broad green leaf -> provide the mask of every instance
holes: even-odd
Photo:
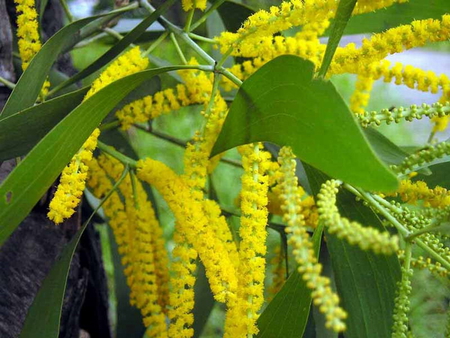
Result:
[[[0,113],[0,117],[4,118],[32,106],[35,102],[40,92],[44,82],[51,67],[61,52],[68,46],[72,45],[80,40],[80,30],[95,19],[107,16],[115,16],[119,13],[116,11],[107,14],[99,15],[79,20],[71,23],[60,30],[54,35],[43,45],[41,49],[33,58],[25,72],[21,76],[3,109]]]
[[[273,60],[262,67],[243,83],[232,104],[222,130],[212,151],[212,156],[239,145],[262,141],[291,146],[295,154],[302,160],[332,176],[364,189],[382,191],[393,190],[398,186],[397,177],[378,159],[349,109],[334,87],[331,82],[313,78],[314,64],[293,55],[284,55]]]
[[[450,2],[447,0],[435,0],[431,1],[415,0],[409,0],[408,2],[400,4],[398,3],[388,7],[385,9],[381,9],[374,12],[359,15],[352,17],[347,26],[345,33],[346,35],[353,34],[380,32],[393,27],[404,24],[408,24],[415,20],[419,20],[431,18],[438,19],[443,15],[450,12]]]
[[[53,89],[55,92],[81,80],[100,69],[127,48],[141,36],[151,24],[155,22],[163,12],[164,13],[176,0],[167,0],[159,8],[145,19],[140,22],[137,26],[120,40],[99,58],[83,70],[59,85]]]
[[[311,291],[306,285],[299,272],[295,269],[283,286],[258,319],[257,325],[259,329],[258,338],[291,338],[302,337],[305,330],[308,319],[311,306]],[[315,231],[312,240],[315,253],[318,256],[320,249],[323,227],[319,225]]]
[[[359,247],[353,246],[333,235],[328,234],[325,228],[325,234],[327,241],[327,247],[331,257],[337,290],[341,299],[343,308],[348,312],[347,325],[347,331],[343,334],[349,338],[360,338],[371,337],[375,338],[391,336],[392,318],[396,286],[401,277],[400,265],[396,256],[377,255],[370,251],[362,251]],[[382,231],[386,231],[377,216],[372,210],[356,201],[354,196],[346,191],[340,191],[338,197],[338,205],[341,215],[364,225],[372,226]],[[305,163],[305,168],[315,196],[318,192],[321,184],[329,178],[325,175]]]
[[[19,338],[57,338],[59,335],[60,319],[69,270],[70,269],[71,261],[79,241],[88,223],[86,223],[76,234],[64,249],[61,255],[52,268],[50,272],[45,279],[32,304],[29,310],[23,327]]]
[[[375,129],[370,128],[363,129],[365,136],[371,145],[373,149],[379,158],[385,163],[389,165],[393,164],[397,165],[401,163],[409,154],[401,149],[386,137]]]
[[[0,187],[0,245],[5,241],[57,177],[74,154],[103,119],[115,106],[135,88],[145,81],[164,72],[181,69],[175,65],[174,67],[158,68],[137,73],[114,82],[98,92],[77,107],[46,135],[5,180]]]
[[[45,135],[80,103],[88,90],[88,87],[78,90],[16,113],[6,118],[0,120],[0,161],[24,155]]]
[[[218,8],[218,12],[225,26],[227,31],[234,32],[240,28],[242,24],[248,17],[254,13],[253,9],[243,4],[232,1],[226,1]]]
[[[350,18],[356,4],[357,0],[340,0],[338,6],[331,30],[331,33],[327,45],[325,53],[318,75],[320,77],[325,77],[326,74],[343,33],[346,26]]]

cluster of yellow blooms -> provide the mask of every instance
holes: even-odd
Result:
[[[207,1],[205,0],[182,0],[182,6],[184,11],[189,11],[195,9],[205,10],[206,9]]]
[[[92,154],[97,144],[97,139],[100,133],[100,132],[97,128],[75,155],[67,167],[66,166],[61,174],[60,182],[49,207],[48,217],[56,223],[60,223],[72,216],[79,203],[84,190],[88,171],[89,169],[88,164],[92,158]]]
[[[168,112],[176,110],[189,105],[200,104],[206,104],[209,100],[210,95],[212,88],[212,77],[203,72],[197,71],[189,71],[183,70],[179,72],[185,84],[179,84],[174,88],[169,88],[135,101],[125,106],[116,112],[116,115],[122,125],[122,129],[127,129],[135,123],[141,123],[146,122]],[[189,63],[193,65],[198,64],[196,60],[192,58]]]
[[[317,196],[318,199],[317,204],[319,211],[319,221],[326,225],[330,234],[336,234],[337,237],[346,239],[351,245],[357,245],[363,250],[371,250],[376,253],[391,254],[398,250],[398,237],[392,235],[387,232],[382,233],[376,229],[371,227],[364,227],[358,223],[349,221],[347,218],[340,216],[339,211],[336,205],[336,197],[340,183],[334,180],[329,180],[322,185],[320,192]]]
[[[241,225],[239,231],[240,236],[238,278],[239,286],[236,298],[231,300],[226,316],[224,337],[231,338],[257,334],[258,330],[256,326],[257,314],[264,301],[264,289],[266,242],[266,226],[268,218],[267,204],[268,178],[266,173],[270,164],[270,154],[262,150],[262,146],[257,143],[240,147],[244,171],[242,178],[241,205]]]
[[[142,186],[139,182],[132,183],[129,175],[120,185],[120,191],[125,201],[125,205],[120,201],[120,197],[115,193],[115,197],[105,202],[104,209],[106,215],[114,225],[116,239],[122,252],[123,262],[126,267],[127,282],[131,289],[130,298],[131,304],[140,309],[143,317],[144,325],[149,328],[147,332],[150,337],[163,337],[166,332],[165,314],[169,302],[168,285],[169,278],[167,253],[162,235],[162,230],[156,217],[152,206]],[[88,183],[93,190],[96,197],[102,198],[107,188],[109,191],[112,187],[111,181],[118,181],[125,167],[118,161],[102,154],[97,160],[93,160],[92,169]],[[116,217],[120,209],[124,217],[119,217],[122,223],[118,224],[110,217]]]
[[[295,174],[296,163],[294,155],[289,147],[284,147],[280,150],[279,157],[280,169],[282,173],[279,179],[279,183],[282,193],[281,195],[283,202],[282,208],[284,212],[284,219],[288,226],[286,232],[291,234],[289,241],[293,248],[293,253],[298,265],[298,270],[306,282],[307,287],[312,290],[312,297],[315,305],[319,307],[320,312],[324,313],[326,317],[326,326],[336,332],[344,331],[346,327],[344,321],[348,314],[339,306],[339,297],[332,291],[329,278],[321,276],[322,266],[318,261],[313,249],[311,240],[306,228],[301,210],[301,200],[303,193],[303,189],[299,187],[297,178]]]
[[[60,223],[71,216],[74,212],[75,207],[79,204],[80,198],[85,187],[86,174],[88,170],[88,164],[97,145],[97,139],[100,132],[98,127],[91,135],[80,150],[74,156],[68,166],[65,167],[61,175],[61,182],[58,187],[54,197],[51,202],[48,217],[56,223]],[[142,57],[137,46],[121,56],[110,65],[93,83],[83,101],[88,99],[106,86],[119,79],[137,72],[144,70],[148,65],[148,59]]]
[[[18,48],[22,63],[22,69],[26,70],[33,57],[42,47],[39,34],[39,28],[37,18],[38,18],[38,14],[35,8],[35,1],[31,0],[15,0],[17,14],[17,26]],[[43,85],[41,92],[42,95],[46,95],[50,86],[50,82],[46,80]]]
[[[434,189],[429,188],[425,182],[421,181],[412,182],[411,180],[401,180],[399,189],[396,192],[389,195],[390,196],[399,196],[404,202],[409,204],[416,205],[418,201],[422,201],[423,206],[427,207],[438,208],[445,208],[450,206],[450,192],[446,189],[437,185]]]
[[[38,20],[37,22],[38,15],[35,7],[35,1],[31,0],[15,0],[14,2],[17,4],[16,9],[18,14],[17,19],[17,26],[18,46],[19,52],[22,62],[22,68],[25,70],[33,57],[41,48],[40,38],[38,28]]]

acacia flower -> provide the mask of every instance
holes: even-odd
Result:
[[[406,203],[414,205],[421,201],[425,207],[442,208],[440,209],[450,206],[450,192],[446,189],[442,187],[438,186],[432,189],[423,181],[419,181],[413,182],[409,180],[402,180],[400,183],[399,189],[395,192],[388,195],[389,196],[398,196]]]
[[[184,11],[188,11],[192,10],[196,8],[201,10],[205,10],[206,9],[207,1],[205,0],[182,0],[182,6]]]
[[[261,150],[262,146],[258,144],[239,147],[242,156],[244,172],[242,177],[241,206],[241,225],[239,231],[241,240],[239,246],[239,264],[238,271],[239,285],[237,298],[230,301],[226,317],[224,337],[239,337],[257,334],[258,330],[256,326],[259,311],[264,301],[264,287],[266,243],[266,226],[268,218],[268,212],[267,207],[268,177],[266,173],[270,165],[270,153]]]
[[[148,328],[146,333],[150,337],[167,337],[167,327],[164,313],[168,304],[168,286],[169,280],[168,259],[161,228],[155,214],[151,203],[148,199],[145,191],[140,182],[135,182],[133,191],[131,179],[128,175],[119,187],[125,202],[129,239],[127,277],[127,281],[130,288],[130,300],[142,313],[144,325]],[[117,160],[105,155],[100,155],[98,162],[107,175],[115,181],[120,177],[125,167]]]
[[[76,206],[79,204],[82,193],[85,187],[85,183],[88,169],[88,164],[92,157],[92,153],[97,145],[97,141],[100,131],[97,127],[82,147],[73,157],[68,165],[63,170],[59,184],[55,195],[50,203],[48,217],[56,223],[60,223],[71,216],[75,211]],[[85,96],[83,101],[85,101],[97,92],[116,80],[143,70],[148,66],[148,59],[141,56],[137,46],[121,56],[109,66],[101,74],[93,83],[91,88]]]
[[[279,184],[282,193],[281,195],[283,202],[282,208],[284,213],[283,218],[287,225],[286,232],[291,235],[288,243],[292,245],[294,256],[298,264],[298,270],[302,277],[306,282],[307,287],[312,290],[313,303],[319,308],[319,311],[325,314],[326,322],[326,326],[336,332],[344,331],[346,327],[344,321],[348,315],[339,305],[339,297],[332,291],[329,278],[321,275],[322,266],[318,261],[313,249],[310,237],[307,232],[302,213],[301,200],[304,191],[298,184],[298,180],[295,174],[296,163],[294,155],[290,147],[284,147],[280,150],[279,157],[280,169],[282,173],[279,178]]]

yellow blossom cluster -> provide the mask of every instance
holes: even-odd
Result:
[[[383,232],[371,227],[364,227],[358,223],[349,221],[347,218],[340,216],[339,211],[336,205],[336,197],[340,183],[334,180],[329,180],[323,184],[317,198],[317,204],[319,212],[319,222],[323,222],[327,227],[330,234],[335,234],[338,238],[347,240],[351,245],[357,245],[363,250],[371,250],[376,253],[391,254],[398,250],[398,237],[392,235],[387,232]]]
[[[204,10],[206,9],[207,1],[205,0],[182,0],[182,7],[184,11],[188,11],[196,9]]]
[[[140,160],[137,165],[138,169],[137,174],[139,178],[147,182],[156,188],[161,194],[168,204],[176,218],[179,233],[184,236],[198,253],[200,258],[205,266],[206,274],[210,283],[211,289],[216,299],[221,302],[225,302],[230,297],[234,297],[237,286],[237,277],[234,265],[229,256],[228,251],[222,238],[216,237],[216,233],[210,226],[204,211],[204,205],[193,196],[188,186],[183,178],[175,173],[168,167],[162,163],[151,159]]]
[[[323,23],[334,17],[339,2],[335,0],[291,0],[283,2],[278,6],[272,6],[269,11],[264,10],[260,10],[247,19],[236,33],[225,32],[216,38],[222,53],[226,53],[229,48],[234,48],[232,55],[245,55],[253,53],[260,48],[261,41],[265,39],[270,38],[276,33],[286,30],[292,27],[299,26],[313,22],[319,22]],[[360,6],[356,11],[357,14],[364,13],[366,10],[371,11],[387,6],[388,1],[373,1],[373,4],[369,6]],[[405,2],[405,0],[400,0],[396,1],[389,1],[390,5],[396,2]]]
[[[397,0],[399,1],[393,0],[358,0],[356,4],[355,8],[352,14],[354,14],[352,15],[366,13],[377,10],[381,8],[388,7],[396,3],[404,3],[410,1],[408,0]]]
[[[272,283],[268,290],[270,296],[268,301],[279,292],[284,284],[287,277],[286,274],[286,254],[280,244],[275,249],[274,253],[274,257],[271,259],[270,263],[273,267],[272,274],[273,274]]]
[[[224,338],[240,337],[257,334],[258,330],[256,326],[259,311],[264,301],[264,287],[266,243],[266,226],[268,218],[267,204],[268,180],[267,171],[270,165],[270,154],[262,150],[262,146],[258,144],[251,144],[240,147],[244,171],[242,178],[241,205],[241,225],[239,231],[240,236],[238,278],[239,285],[237,297],[230,301],[226,317]]]
[[[128,285],[130,286],[130,303],[141,310],[144,324],[148,329],[146,334],[150,337],[162,337],[167,336],[166,320],[164,313],[169,302],[168,284],[169,278],[167,253],[162,235],[162,230],[156,217],[151,203],[148,199],[145,191],[140,182],[131,183],[131,179],[128,175],[119,186],[122,195],[125,201],[125,209],[127,220],[129,243],[128,248],[128,260],[126,272]],[[114,181],[119,179],[125,167],[118,161],[108,156],[102,155],[98,158],[98,163],[107,176]]]
[[[88,171],[89,170],[88,163],[91,161],[93,152],[97,144],[97,139],[100,133],[97,128],[86,141],[72,159],[68,166],[66,166],[61,174],[59,185],[49,206],[50,210],[48,213],[48,217],[57,224],[62,222],[73,215],[80,201],[84,189]]]
[[[306,228],[301,210],[301,198],[304,193],[303,189],[298,184],[298,180],[295,174],[296,163],[294,155],[290,147],[284,147],[280,150],[279,157],[280,169],[282,173],[279,179],[279,183],[281,190],[282,208],[284,213],[283,217],[288,226],[285,231],[291,235],[289,242],[293,248],[293,253],[298,265],[298,270],[302,277],[306,282],[307,287],[312,290],[312,296],[314,304],[319,307],[320,312],[325,314],[326,322],[326,326],[336,332],[344,331],[346,327],[344,321],[348,315],[339,305],[339,297],[332,291],[329,278],[321,276],[322,266],[318,261],[313,249],[311,240]]]
[[[358,75],[354,91],[350,99],[350,107],[353,112],[357,114],[363,114],[366,110],[364,108],[368,105],[370,97],[370,93],[372,89],[374,81],[373,79],[364,75]]]
[[[31,0],[15,0],[17,14],[17,32],[19,53],[22,61],[22,69],[25,71],[32,59],[42,46],[40,41],[38,21],[37,22],[38,15],[35,6],[35,2]],[[46,79],[41,90],[41,95],[45,96],[48,92],[51,83]]]
[[[200,104],[207,104],[212,88],[212,77],[204,72],[198,71],[190,71],[184,70],[179,72],[185,84],[179,84],[174,88],[169,88],[135,101],[125,106],[115,113],[120,122],[123,129],[127,129],[135,123],[143,123],[155,118],[165,113],[176,110],[189,105]],[[197,64],[196,59],[191,59],[190,64]]]
[[[387,196],[398,196],[406,203],[414,205],[421,201],[425,207],[441,208],[445,208],[450,206],[450,192],[446,189],[437,185],[434,189],[429,188],[424,181],[419,181],[413,182],[409,180],[401,180],[399,188],[396,192]]]
[[[71,216],[74,212],[75,207],[79,204],[80,198],[85,187],[86,174],[88,170],[88,164],[97,145],[97,141],[100,131],[97,127],[80,150],[74,156],[71,160],[68,166],[64,168],[61,177],[61,182],[58,187],[54,197],[50,203],[48,217],[56,223],[60,223]],[[148,66],[148,59],[141,56],[139,48],[135,47],[121,56],[109,66],[101,74],[92,84],[91,88],[85,96],[83,101],[87,100],[93,95],[111,83],[121,78],[143,70]]]
[[[38,20],[37,22],[38,15],[35,7],[35,0],[15,0],[16,6],[16,10],[18,14],[17,19],[17,26],[18,46],[19,52],[22,62],[22,69],[25,70],[33,57],[41,49],[41,45],[38,28]]]

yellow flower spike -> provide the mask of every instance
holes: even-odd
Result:
[[[68,166],[64,168],[60,178],[60,183],[49,206],[50,210],[48,213],[48,217],[57,224],[58,224],[71,217],[74,213],[76,208],[80,201],[85,185],[88,169],[87,163],[92,159],[92,153],[96,146],[98,137],[100,132],[97,128],[92,135],[88,139],[73,158]]]
[[[63,170],[57,190],[49,206],[48,218],[56,223],[60,223],[72,216],[80,200],[84,188],[88,170],[88,164],[97,145],[97,141],[100,131],[97,127],[80,149],[71,160],[67,167]],[[135,47],[122,55],[108,66],[104,72],[93,82],[91,88],[85,96],[84,101],[111,83],[119,79],[145,69],[148,65],[148,59],[141,57],[139,48]]]
[[[362,114],[365,112],[364,108],[368,105],[370,97],[370,93],[372,89],[374,80],[372,78],[362,75],[358,75],[355,89],[350,99],[350,107],[353,112],[357,114]]]
[[[392,235],[387,232],[381,232],[374,228],[370,227],[362,227],[359,223],[350,221],[346,218],[340,216],[339,211],[336,205],[336,197],[340,183],[334,180],[329,180],[323,184],[317,198],[317,203],[319,214],[319,221],[324,223],[328,228],[329,233],[334,234],[339,238],[347,240],[351,245],[357,245],[363,250],[371,250],[376,253],[381,254],[392,254],[398,250],[398,237]]]
[[[261,144],[243,146],[239,148],[243,158],[244,173],[242,177],[241,208],[241,225],[239,231],[241,239],[239,247],[239,264],[238,271],[239,285],[237,298],[230,301],[226,317],[224,337],[239,337],[257,334],[258,330],[256,326],[259,311],[264,301],[264,286],[266,243],[266,226],[268,218],[268,212],[267,207],[268,177],[266,173],[270,165],[270,153],[261,150]]]
[[[216,236],[217,232],[210,227],[209,220],[204,210],[205,206],[193,195],[190,188],[184,179],[176,174],[167,166],[157,161],[150,159],[138,161],[138,177],[152,185],[159,191],[170,207],[177,221],[178,231],[197,252],[205,267],[207,277],[216,300],[220,302],[226,302],[230,297],[234,297],[237,286],[237,276],[234,265],[228,252],[229,250],[223,239]]]
[[[402,200],[404,202],[412,205],[416,205],[420,200],[425,207],[440,208],[445,208],[450,206],[450,192],[446,189],[437,185],[434,189],[429,188],[424,181],[419,181],[413,182],[409,180],[401,180],[399,189],[394,193],[388,194],[388,196],[399,196]]]
[[[271,37],[276,33],[283,31],[296,26],[302,26],[309,23],[318,21],[324,22],[334,17],[339,2],[333,0],[293,0],[284,2],[277,7],[272,5],[270,11],[262,10],[258,11],[247,19],[236,33],[224,32],[216,39],[223,54],[231,47],[235,47],[232,55],[238,56],[241,52],[245,54],[253,49],[259,49],[261,40],[267,37]],[[359,14],[385,7],[397,2],[406,2],[403,0],[394,1],[386,1],[373,1],[371,6],[357,7],[354,14]]]
[[[152,204],[148,199],[145,191],[140,182],[135,182],[135,191],[133,191],[131,179],[129,175],[119,187],[125,200],[126,212],[129,224],[134,224],[129,229],[131,240],[131,247],[128,280],[130,288],[130,300],[142,313],[144,325],[148,328],[146,334],[150,337],[167,337],[167,330],[164,312],[169,301],[169,293],[168,286],[169,280],[168,261],[169,263],[161,228],[154,212]],[[98,161],[108,176],[115,180],[119,178],[125,167],[118,160],[102,154]]]
[[[290,147],[284,147],[280,150],[279,157],[280,169],[282,173],[279,178],[279,185],[283,202],[284,220],[288,225],[286,232],[290,235],[289,244],[292,244],[294,257],[299,266],[298,270],[302,275],[308,288],[312,290],[311,297],[312,295],[314,305],[318,306],[320,312],[324,313],[326,318],[326,326],[336,332],[344,331],[346,328],[344,321],[347,316],[346,312],[339,306],[339,297],[330,289],[330,281],[327,277],[321,276],[322,265],[318,262],[313,249],[311,239],[307,232],[302,213],[301,200],[304,190],[299,186],[295,172],[296,164],[294,155]]]
[[[205,10],[206,9],[207,1],[205,0],[182,0],[182,7],[185,12],[195,9]]]
[[[269,301],[280,291],[285,282],[286,278],[286,266],[285,261],[286,255],[280,244],[275,249],[275,254],[273,258],[270,263],[273,267],[272,271],[273,275],[272,283],[268,291],[269,295],[270,293]]]

